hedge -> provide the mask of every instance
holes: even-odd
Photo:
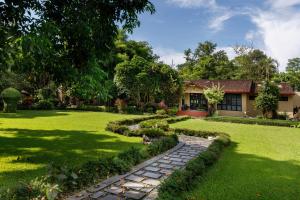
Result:
[[[10,189],[0,192],[0,199],[7,200],[30,199],[45,199],[52,200],[61,198],[65,194],[75,190],[77,190],[107,178],[107,176],[111,176],[117,174],[122,174],[129,171],[131,168],[144,160],[162,153],[178,144],[178,139],[176,135],[165,137],[163,137],[159,140],[155,141],[149,145],[146,149],[142,150],[133,147],[128,150],[121,153],[116,156],[100,158],[98,161],[90,161],[77,168],[69,168],[64,166],[52,165],[49,167],[49,171],[47,175],[36,179],[28,183],[21,183]]]
[[[176,171],[162,183],[159,189],[158,200],[178,200],[182,199],[181,194],[192,189],[195,185],[197,181],[204,176],[207,169],[215,163],[220,155],[223,149],[230,144],[230,139],[226,134],[218,133],[219,137],[213,141],[206,151],[202,153],[197,157],[188,162],[186,166],[183,170],[178,170]],[[196,135],[201,135],[200,133]]]
[[[150,119],[152,120],[148,120],[140,122],[139,124],[141,128],[157,128],[167,131],[169,129],[169,125],[167,121],[166,120],[154,119]]]
[[[295,122],[286,120],[266,119],[253,118],[249,118],[231,117],[208,117],[204,120],[210,121],[223,122],[227,122],[245,124],[254,124],[261,125],[274,126],[293,127],[297,126],[299,122]]]
[[[205,138],[212,137],[216,137],[229,138],[229,135],[225,133],[221,132],[206,131],[202,130],[195,130],[180,128],[175,128],[171,130],[174,131],[175,134],[182,134],[190,136],[202,137]]]

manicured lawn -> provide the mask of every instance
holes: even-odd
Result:
[[[49,111],[21,111],[17,114],[8,114],[0,113],[0,189],[15,184],[19,181],[29,180],[45,173],[47,165],[52,162],[70,166],[74,166],[90,160],[94,160],[102,156],[112,155],[134,146],[142,148],[141,138],[130,138],[105,131],[106,124],[110,121],[137,116],[94,112],[71,112]]]
[[[198,119],[194,119],[172,125],[174,127],[198,129],[199,130],[221,131],[230,134],[233,143],[222,155],[220,159],[214,167],[210,169],[204,179],[198,181],[196,188],[191,192],[184,195],[186,199],[195,200],[231,200],[235,199],[244,200],[250,200],[254,199],[265,200],[300,200],[300,129],[270,126],[250,125],[235,124],[231,123],[211,122]]]

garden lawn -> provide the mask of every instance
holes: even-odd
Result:
[[[102,156],[110,156],[127,149],[133,146],[142,148],[141,138],[130,137],[130,138],[105,131],[106,124],[111,121],[127,118],[139,117],[135,115],[124,115],[99,112],[87,112],[33,111],[20,111],[16,114],[8,114],[0,113],[0,189],[14,185],[18,182],[31,180],[37,176],[45,174],[47,167],[51,162],[62,165],[75,166],[90,160],[95,160]]]
[[[205,121],[200,119],[193,119],[172,125],[172,127],[183,128],[191,128],[197,130],[219,131],[229,133],[233,144],[225,150],[220,159],[207,173],[203,180],[198,179],[197,184],[194,190],[183,195],[182,199],[199,200],[252,200],[256,199],[263,200],[300,200],[300,129],[292,128],[255,125],[248,125]]]

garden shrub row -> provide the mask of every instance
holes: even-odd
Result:
[[[290,121],[286,120],[266,119],[252,118],[248,118],[230,117],[208,117],[204,120],[210,121],[223,122],[227,122],[245,124],[255,124],[259,125],[276,126],[291,127],[295,127],[297,126],[299,122]]]
[[[152,119],[150,120],[148,120],[140,122],[139,124],[141,128],[157,128],[167,131],[169,129],[169,125],[167,121],[166,120]]]
[[[175,128],[171,130],[174,131],[175,134],[183,134],[189,136],[194,136],[199,137],[206,138],[210,137],[229,138],[229,135],[225,133],[221,132],[206,131],[202,130],[194,130],[183,128]]]
[[[50,200],[59,199],[65,194],[82,188],[95,183],[110,176],[117,174],[123,174],[131,169],[131,168],[144,160],[162,153],[167,150],[177,145],[178,139],[176,135],[170,135],[172,136],[165,137],[153,142],[145,149],[132,148],[117,155],[112,157],[103,157],[96,161],[90,161],[77,168],[69,168],[64,166],[52,165],[49,167],[49,171],[47,175],[36,179],[28,183],[22,183],[10,189],[0,192],[0,199],[6,200],[41,199],[46,199]]]
[[[192,118],[189,116],[182,116],[178,117],[171,117],[164,120],[168,122],[168,124],[176,123],[177,122],[184,121]]]
[[[176,171],[162,183],[159,189],[159,193],[158,200],[178,200],[182,199],[182,193],[191,190],[195,185],[198,180],[205,175],[205,173],[209,167],[213,165],[217,160],[223,149],[230,144],[230,139],[226,134],[218,133],[219,137],[210,145],[206,151],[202,153],[197,157],[188,162],[184,170]],[[201,135],[200,133],[195,135]]]

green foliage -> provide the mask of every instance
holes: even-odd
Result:
[[[228,137],[228,134],[221,132],[216,132],[199,130],[195,130],[183,128],[174,128],[176,129],[171,129],[175,132],[173,133],[180,134],[184,134],[184,135],[200,137],[207,138],[211,136],[212,137],[216,137],[221,136]]]
[[[171,148],[177,145],[178,141],[178,139],[177,135],[173,134],[173,135],[166,137],[162,137],[162,138],[158,140],[153,142],[148,146],[147,151],[148,152],[150,156],[154,156],[166,151]]]
[[[168,130],[169,128],[168,122],[164,120],[156,119],[151,119],[153,120],[148,120],[144,121],[139,124],[141,128],[156,128],[164,130]]]
[[[182,116],[178,117],[171,117],[164,120],[168,122],[168,124],[176,123],[177,122],[184,121],[192,118],[189,116]]]
[[[123,62],[117,65],[116,72],[114,80],[117,86],[121,93],[126,95],[135,101],[136,105],[138,105],[142,102],[146,104],[155,102],[156,100],[160,101],[164,99],[169,103],[174,103],[178,98],[181,92],[182,88],[182,84],[178,74],[176,70],[172,69],[170,66],[159,63],[150,62],[143,58],[138,56],[134,56],[131,60]],[[156,110],[151,111],[155,112]]]
[[[54,104],[49,100],[41,100],[39,101],[33,105],[33,109],[42,110],[53,110],[54,108]]]
[[[48,200],[53,200],[60,196],[62,193],[74,191],[75,189],[79,189],[95,182],[99,180],[115,174],[122,174],[129,171],[132,167],[146,159],[159,154],[175,146],[178,142],[178,138],[175,136],[169,136],[156,141],[149,145],[146,151],[142,151],[137,148],[132,148],[120,153],[114,157],[102,157],[97,161],[90,161],[76,168],[71,168],[64,166],[54,165],[50,165],[47,175],[32,181],[28,184],[22,184],[5,191],[1,191],[0,196],[1,199],[12,200],[42,198],[47,197]]]
[[[176,115],[178,111],[178,107],[175,107],[167,109],[167,114],[172,116],[176,116]]]
[[[211,144],[207,150],[194,159],[188,162],[186,168],[182,170],[174,172],[173,174],[162,183],[159,189],[159,193],[158,200],[177,199],[181,199],[180,196],[181,193],[188,191],[194,187],[197,179],[203,177],[206,171],[210,166],[216,162],[223,149],[230,144],[229,136],[222,135]]]
[[[159,128],[143,128],[139,130],[138,133],[141,136],[145,135],[146,136],[150,138],[158,138],[164,136],[165,134],[164,130],[163,130]]]
[[[161,115],[166,115],[167,113],[167,111],[163,109],[159,110],[158,111],[157,109],[156,114]]]
[[[205,120],[210,121],[223,122],[227,122],[245,124],[253,124],[271,126],[275,126],[292,127],[294,126],[298,123],[296,122],[285,120],[266,119],[253,118],[249,118],[231,117],[207,117],[209,118],[205,118]]]
[[[13,88],[8,88],[4,90],[3,90],[0,95],[3,100],[4,106],[3,111],[9,113],[15,113],[17,110],[17,104],[19,100],[20,102],[21,97],[21,93],[17,90]]]
[[[220,85],[214,85],[210,88],[205,89],[203,93],[208,102],[209,108],[208,107],[209,115],[213,115],[215,113],[215,109],[216,105],[222,101],[224,97],[224,92]]]
[[[185,53],[186,62],[183,64],[178,66],[179,72],[182,78],[186,80],[209,79],[229,79],[234,77],[235,67],[229,59],[225,51],[221,50],[216,52],[217,44],[208,41],[204,41],[206,42],[200,43],[193,53],[191,49],[186,50]]]
[[[279,96],[279,89],[277,85],[267,81],[267,82],[264,83],[261,88],[258,95],[255,100],[255,104],[256,108],[262,112],[265,118],[266,117],[270,117],[268,116],[271,112],[271,116],[273,119],[276,115],[277,110],[278,106]]]

